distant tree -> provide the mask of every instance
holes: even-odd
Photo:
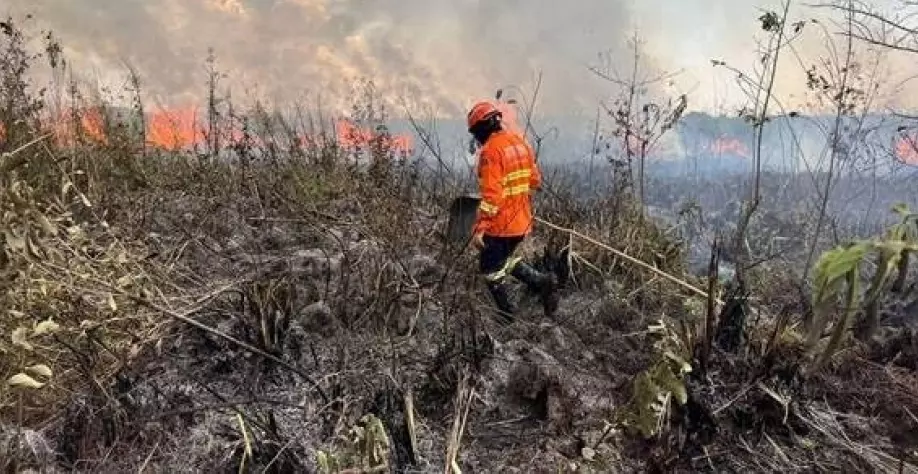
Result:
[[[608,154],[608,160],[617,169],[618,183],[623,188],[632,189],[636,171],[637,177],[637,196],[641,205],[646,203],[645,182],[646,160],[664,135],[676,125],[687,107],[687,97],[683,94],[675,98],[662,98],[650,92],[652,87],[672,80],[674,73],[659,73],[647,70],[646,65],[642,63],[642,42],[636,33],[630,43],[633,52],[631,70],[625,75],[619,73],[608,56],[600,55],[602,66],[591,67],[593,73],[618,87],[609,100],[605,101],[602,105],[611,121],[610,137],[603,137],[606,149],[611,151],[613,142],[621,148],[621,154]]]

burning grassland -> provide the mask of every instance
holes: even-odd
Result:
[[[112,143],[112,138],[136,135],[143,149],[173,152],[200,150],[205,150],[215,142],[229,149],[245,146],[255,149],[264,149],[268,144],[265,136],[237,117],[229,118],[224,126],[213,130],[197,106],[189,106],[172,109],[163,109],[139,116],[135,113],[96,107],[73,108],[54,114],[43,114],[36,126],[38,132],[49,134],[49,141],[59,148],[69,148],[79,145],[107,145]],[[340,118],[334,121],[334,133],[328,141],[348,152],[375,147],[383,147],[401,155],[411,155],[415,148],[410,135],[392,135],[381,125],[374,127],[363,126],[347,118]],[[285,145],[289,147],[314,148],[326,137],[317,137],[304,133],[288,136]],[[7,136],[5,124],[0,123],[0,145],[12,139]]]

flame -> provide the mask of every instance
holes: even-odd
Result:
[[[367,128],[362,128],[349,119],[342,118],[336,121],[335,126],[336,136],[338,145],[344,149],[350,151],[369,148],[372,144],[377,144],[383,148],[399,155],[406,156],[410,154],[413,150],[413,141],[411,136],[406,134],[391,135],[382,131],[377,132]]]
[[[159,108],[145,116],[145,147],[170,151],[184,151],[206,147],[208,139],[208,126],[200,116],[198,107],[189,105],[175,108]],[[40,122],[41,128],[51,133],[53,142],[60,147],[72,147],[77,145],[79,136],[84,143],[108,144],[105,116],[103,108],[82,108],[78,110],[71,109],[45,115]],[[340,147],[346,150],[365,149],[372,145],[380,146],[394,154],[409,155],[414,151],[413,138],[407,134],[390,134],[382,130],[377,131],[361,127],[346,119],[340,119],[335,124],[335,139]],[[221,124],[222,130],[218,131],[220,147],[250,146],[254,148],[265,147],[267,140],[255,133],[247,133],[241,122]],[[319,138],[300,133],[291,138],[291,145],[306,148],[320,146]],[[6,140],[7,133],[5,125],[0,121],[0,144]],[[73,126],[75,117],[78,126]]]
[[[894,148],[894,152],[896,160],[904,164],[918,166],[918,133],[914,133],[910,136],[903,133],[901,137],[896,142]]]
[[[67,109],[42,117],[40,121],[43,128],[47,130],[52,134],[51,139],[57,147],[70,147],[76,145],[79,137],[85,142],[100,144],[107,144],[108,142],[105,132],[105,123],[103,109],[96,107],[77,109]],[[78,127],[74,126],[73,117],[79,117]]]
[[[149,116],[146,126],[146,145],[171,151],[176,151],[191,148],[204,143],[206,139],[205,131],[197,116],[197,109],[193,107],[183,107],[176,110],[160,109]]]
[[[750,153],[747,145],[740,140],[732,137],[721,136],[715,139],[710,146],[710,152],[717,154],[730,154],[739,156],[743,158],[750,158]]]
[[[361,128],[347,119],[339,119],[335,124],[335,128],[338,145],[346,149],[353,149],[368,145],[373,140],[373,133],[367,129]]]
[[[103,115],[103,111],[99,108],[91,108],[80,113],[80,123],[86,136],[97,143],[107,144],[108,142],[105,132],[105,123]]]

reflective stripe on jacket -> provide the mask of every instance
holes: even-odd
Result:
[[[541,187],[541,174],[535,161],[533,149],[521,136],[502,130],[491,135],[481,149],[478,165],[479,189],[481,196],[474,232],[481,232],[493,236],[517,236],[529,234],[532,225],[531,192]]]

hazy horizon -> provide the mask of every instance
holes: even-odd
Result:
[[[598,55],[607,50],[612,60],[606,63],[625,73],[630,67],[629,38],[637,31],[644,40],[647,74],[683,71],[658,92],[689,95],[689,110],[730,114],[745,102],[732,72],[711,66],[711,59],[721,59],[747,72],[757,64],[755,39],[764,37],[757,18],[764,9],[779,10],[780,2],[713,0],[583,0],[567,3],[543,0],[485,3],[478,0],[447,1],[387,0],[108,0],[12,0],[7,12],[20,18],[29,13],[36,15],[30,27],[49,28],[60,40],[76,72],[116,88],[124,84],[125,62],[137,68],[151,99],[169,104],[201,103],[206,91],[205,59],[211,46],[236,100],[258,98],[271,104],[310,98],[334,109],[347,110],[353,95],[351,84],[360,77],[372,79],[390,106],[445,117],[459,117],[473,100],[491,95],[498,87],[517,86],[531,92],[539,70],[543,75],[538,107],[541,114],[592,116],[600,100],[615,89],[587,68],[602,65]],[[824,35],[817,25],[808,24],[793,50],[786,51],[775,89],[782,107],[809,109],[803,66],[825,55]],[[888,81],[874,107],[879,110],[888,105],[911,109],[918,105],[914,84],[896,85],[896,80],[918,74],[918,65],[906,54],[888,56],[883,69],[862,68]],[[815,16],[828,25],[828,10],[793,4],[790,21],[803,21]],[[872,4],[887,9],[901,2],[884,0]],[[858,43],[859,56],[867,58],[866,45]]]

